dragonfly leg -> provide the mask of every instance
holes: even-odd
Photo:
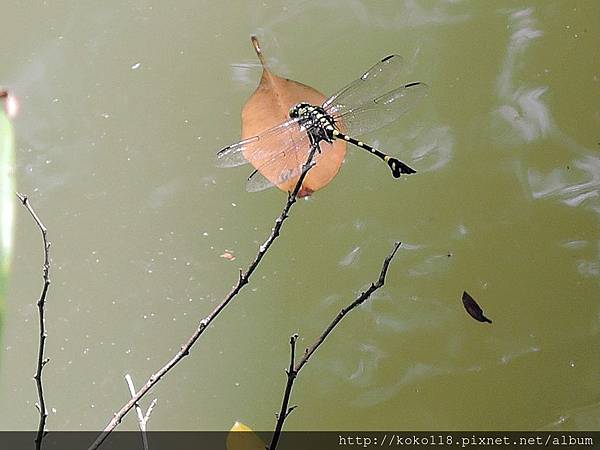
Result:
[[[317,148],[318,153],[321,153],[321,149],[319,144],[321,140],[322,140],[326,139],[317,135],[312,131],[309,131],[308,134],[309,140],[311,147],[311,148],[316,145],[316,150]]]

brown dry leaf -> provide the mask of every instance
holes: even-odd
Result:
[[[308,86],[301,83],[274,75],[267,67],[256,36],[252,36],[251,40],[263,68],[262,76],[258,87],[246,103],[242,111],[242,139],[246,139],[257,135],[264,131],[289,119],[289,111],[291,107],[302,101],[315,105],[322,105],[326,99],[323,94]],[[332,144],[322,141],[320,145],[321,153],[317,153],[315,159],[317,164],[307,175],[298,196],[307,196],[327,185],[337,174],[345,156],[346,145],[344,141],[337,140]],[[281,167],[275,164],[270,168],[260,168],[261,174],[275,184],[281,172]],[[289,141],[289,135],[282,134],[269,150],[274,155],[281,151]],[[265,160],[264,154],[259,158],[254,155],[252,151],[246,151],[243,156],[258,170]],[[301,165],[307,160],[310,148],[308,141],[297,151],[297,159]],[[298,180],[299,175],[277,185],[279,189],[289,192],[293,190]]]

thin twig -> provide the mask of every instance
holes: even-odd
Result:
[[[274,434],[269,449],[274,449],[276,448],[280,433],[283,427],[284,421],[291,411],[288,407],[294,380],[297,374],[297,372],[294,367],[295,361],[295,351],[298,334],[293,334],[290,339],[290,363],[289,367],[286,371],[287,381],[280,411],[277,415],[277,421]]]
[[[147,425],[147,423],[153,410],[157,403],[157,398],[156,398],[154,399],[153,399],[147,410],[147,411],[144,417],[144,421]]]
[[[148,450],[147,432],[147,423],[150,417],[151,413],[157,402],[156,397],[151,403],[147,410],[146,414],[144,415],[142,410],[138,403],[135,404],[136,414],[137,412],[139,426],[142,436],[143,449]],[[125,377],[131,396],[135,397],[136,393],[134,384],[130,374],[126,374]]]
[[[37,302],[39,321],[39,340],[37,364],[36,372],[34,376],[36,383],[38,398],[36,405],[39,412],[40,416],[35,442],[36,450],[40,450],[45,433],[44,432],[48,414],[46,407],[43,389],[42,372],[45,365],[49,362],[49,358],[44,358],[45,348],[45,344],[47,337],[45,326],[45,309],[46,299],[50,283],[50,264],[49,253],[50,243],[47,238],[47,229],[31,206],[27,197],[18,193],[15,193],[23,205],[34,219],[41,233],[44,247],[43,280],[43,287],[38,301]]]
[[[309,170],[315,165],[314,157],[319,145],[312,145],[306,162],[302,167],[302,171],[293,191],[288,194],[287,202],[279,217],[275,220],[275,224],[269,236],[259,248],[258,252],[245,271],[240,270],[238,281],[230,291],[208,316],[201,320],[197,328],[180,349],[168,362],[149,378],[136,394],[116,413],[88,450],[94,450],[98,448],[113,430],[117,427],[124,417],[147,392],[180,361],[189,354],[191,348],[206,329],[221,312],[237,295],[246,284],[275,240],[279,236],[283,223],[288,217],[292,206],[296,203],[298,194]]]
[[[294,382],[300,371],[327,337],[348,313],[366,301],[373,293],[384,285],[387,272],[390,264],[401,244],[400,242],[395,242],[391,252],[385,259],[380,272],[378,280],[370,285],[368,289],[363,292],[351,303],[341,310],[319,337],[310,347],[306,349],[304,354],[298,363],[294,365],[295,361],[295,345],[298,338],[297,334],[292,335],[290,340],[291,352],[291,360],[289,369],[286,371],[287,377],[287,381],[280,411],[277,417],[277,421],[271,442],[269,446],[269,450],[275,450],[277,446],[284,423],[286,419],[296,406],[288,407]]]

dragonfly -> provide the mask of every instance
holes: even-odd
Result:
[[[246,191],[256,192],[282,183],[301,174],[304,161],[301,155],[307,155],[307,149],[314,144],[321,153],[321,143],[332,143],[336,140],[342,140],[368,152],[386,163],[394,178],[415,173],[414,169],[403,162],[353,137],[369,133],[395,121],[411,109],[427,94],[428,86],[420,81],[401,85],[398,80],[404,60],[398,55],[390,55],[381,60],[362,75],[330,97],[321,105],[314,105],[304,102],[294,105],[289,111],[289,119],[257,135],[221,149],[217,154],[217,167],[235,167],[249,163],[245,155],[252,155],[252,163],[255,169],[246,182]],[[277,174],[268,178],[264,174]],[[315,159],[318,165],[318,154]]]

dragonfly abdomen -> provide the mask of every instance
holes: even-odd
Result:
[[[361,141],[355,139],[347,135],[332,127],[327,127],[327,129],[335,139],[342,139],[358,147],[368,151],[386,162],[390,168],[394,177],[397,178],[404,174],[409,174],[416,173],[416,170],[415,170],[401,161],[382,152]]]
[[[385,154],[363,142],[355,139],[333,128],[332,132],[333,138],[341,139],[351,143],[352,144],[368,151],[382,159],[385,160],[386,156]]]

